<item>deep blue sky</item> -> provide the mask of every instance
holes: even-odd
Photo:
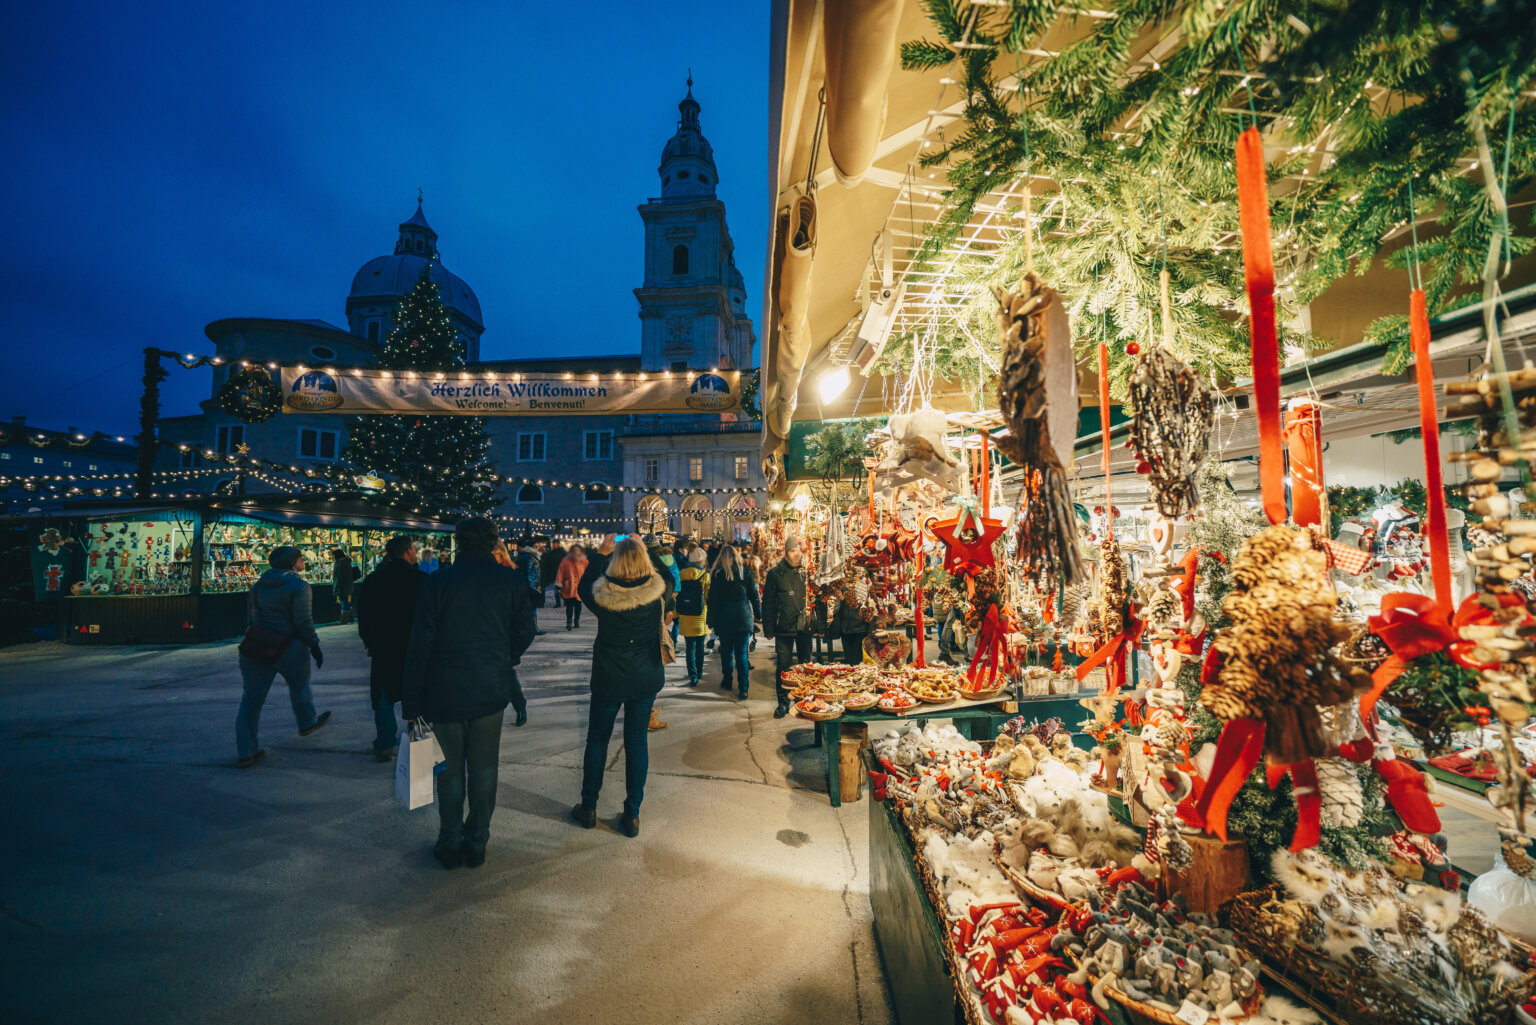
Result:
[[[579,4],[418,3],[7,4],[0,20],[0,135],[7,143],[0,177],[6,212],[0,231],[0,420],[22,413],[36,426],[128,433],[135,428],[144,346],[209,353],[204,324],[229,315],[317,318],[341,325],[352,276],[365,260],[389,252],[420,187],[446,266],[477,290],[486,324],[484,357],[637,351],[643,231],[636,206],[660,191],[654,168],[675,124],[690,65],[754,319],[759,318],[765,237],[767,3],[686,0]],[[208,373],[173,366],[165,391],[165,415],[192,413],[209,392]]]

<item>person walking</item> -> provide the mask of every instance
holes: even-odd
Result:
[[[580,598],[599,624],[593,648],[588,732],[585,745],[580,803],[571,810],[571,817],[584,828],[594,828],[609,743],[617,716],[623,711],[626,795],[618,828],[630,838],[639,835],[639,813],[648,770],[647,729],[655,699],[665,683],[661,655],[661,632],[665,627],[665,585],[638,538],[628,537],[618,543],[611,533],[589,560],[579,584]]]
[[[556,574],[557,592],[564,603],[566,614],[566,630],[572,630],[579,628],[582,605],[578,590],[580,581],[588,562],[585,550],[581,544],[573,544],[562,560]]]
[[[418,559],[414,539],[400,534],[386,542],[384,561],[359,584],[355,601],[358,632],[370,661],[370,703],[374,712],[376,731],[373,747],[376,762],[392,761],[397,753],[399,729],[393,706],[401,700],[405,661],[420,587],[426,576],[417,566]]]
[[[707,617],[715,633],[719,637],[723,677],[719,688],[729,691],[732,685],[732,667],[735,662],[736,682],[739,698],[744,701],[748,697],[750,669],[748,651],[755,621],[763,616],[756,578],[746,566],[733,546],[724,545],[711,571]]]
[[[523,727],[527,721],[527,702],[518,677],[514,672],[512,680],[510,700],[515,712],[514,727]],[[501,566],[522,574],[523,570],[517,567],[513,556],[509,551],[504,541],[498,537],[492,552],[493,559]],[[537,614],[534,610],[535,630],[536,635],[543,632],[537,629],[536,620]]]
[[[860,665],[863,658],[863,644],[878,609],[870,594],[864,570],[852,562],[846,562],[844,572],[844,578],[839,587],[832,617],[832,631],[841,637],[843,660],[847,665]]]
[[[251,589],[249,605],[250,628],[240,646],[238,663],[244,687],[235,723],[238,767],[250,768],[267,753],[258,746],[259,716],[276,675],[281,674],[287,685],[300,736],[308,736],[331,721],[331,710],[316,715],[310,684],[310,659],[318,669],[324,661],[313,619],[311,586],[301,575],[306,565],[302,553],[295,546],[283,545],[271,550],[269,567]]]
[[[688,550],[687,564],[680,572],[681,581],[677,599],[677,612],[685,648],[685,658],[689,687],[697,687],[703,675],[706,654],[705,642],[709,629],[707,624],[710,581],[704,549],[695,545]]]
[[[333,550],[333,571],[332,576],[333,592],[339,606],[339,623],[346,624],[353,622],[353,600],[357,572],[349,555],[341,548]]]
[[[439,834],[432,853],[445,868],[483,865],[496,794],[501,734],[505,709],[517,684],[516,666],[533,639],[534,621],[524,574],[497,563],[493,553],[499,541],[494,523],[485,517],[469,517],[455,526],[458,560],[422,581],[405,662],[401,709],[407,721],[425,717],[432,725],[447,764],[437,778]],[[464,815],[467,792],[469,813]]]
[[[540,578],[540,598],[539,607],[544,607],[544,595],[551,587],[555,586],[558,570],[567,553],[567,549],[557,541],[548,542],[540,558],[541,573]],[[554,607],[559,608],[562,602],[557,590],[555,596]]]
[[[542,597],[539,584],[541,573],[540,553],[532,537],[525,536],[522,540],[520,548],[514,559],[516,568],[524,574],[529,594],[530,607],[536,609],[542,605]],[[535,635],[543,635],[544,631],[538,627],[535,614]]]
[[[806,608],[807,583],[802,565],[804,554],[799,538],[791,537],[786,542],[784,557],[767,573],[762,596],[764,636],[775,641],[776,690],[777,702],[774,718],[782,718],[789,713],[789,692],[783,681],[783,673],[794,665],[812,661],[812,638]]]

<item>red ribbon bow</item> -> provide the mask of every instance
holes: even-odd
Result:
[[[1460,627],[1494,622],[1493,611],[1481,603],[1479,594],[1467,597],[1449,620],[1433,599],[1425,595],[1399,592],[1385,595],[1382,602],[1382,614],[1369,619],[1368,626],[1393,652],[1372,674],[1372,688],[1360,699],[1360,711],[1363,719],[1369,720],[1376,703],[1392,682],[1405,671],[1414,659],[1441,651],[1462,666],[1476,670],[1490,667],[1471,658],[1469,654],[1475,644],[1460,637]],[[1507,594],[1499,597],[1501,605],[1519,604],[1519,595]]]

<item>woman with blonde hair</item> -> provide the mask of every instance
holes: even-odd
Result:
[[[750,668],[748,650],[755,620],[762,616],[757,580],[751,569],[745,564],[733,546],[724,545],[715,561],[709,584],[708,624],[719,637],[723,676],[720,688],[728,691],[732,685],[732,663],[736,664],[736,684],[739,698],[744,701],[748,697]]]
[[[570,812],[574,821],[587,828],[594,827],[609,742],[618,714],[623,711],[626,766],[626,796],[618,828],[630,838],[639,833],[638,815],[648,771],[647,736],[654,702],[664,683],[660,636],[665,627],[666,587],[640,539],[632,536],[617,542],[611,533],[589,560],[578,587],[580,598],[599,624],[593,650],[589,723],[585,746],[581,800]]]

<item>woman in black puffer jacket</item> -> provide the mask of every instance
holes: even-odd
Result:
[[[761,602],[756,578],[732,546],[725,545],[714,563],[710,584],[710,603],[707,610],[708,625],[719,636],[723,673],[721,689],[730,690],[732,683],[732,662],[736,664],[737,688],[740,700],[746,700],[749,688],[749,644],[754,628],[754,621],[762,618]]]
[[[624,742],[626,758],[626,795],[619,827],[628,837],[639,835],[638,814],[648,770],[647,730],[653,703],[664,682],[660,640],[667,589],[639,539],[631,536],[616,544],[612,534],[592,556],[577,588],[582,601],[596,619],[599,627],[593,649],[589,725],[585,748],[581,802],[572,811],[572,817],[585,828],[593,828],[610,738],[619,711],[624,712]]]

